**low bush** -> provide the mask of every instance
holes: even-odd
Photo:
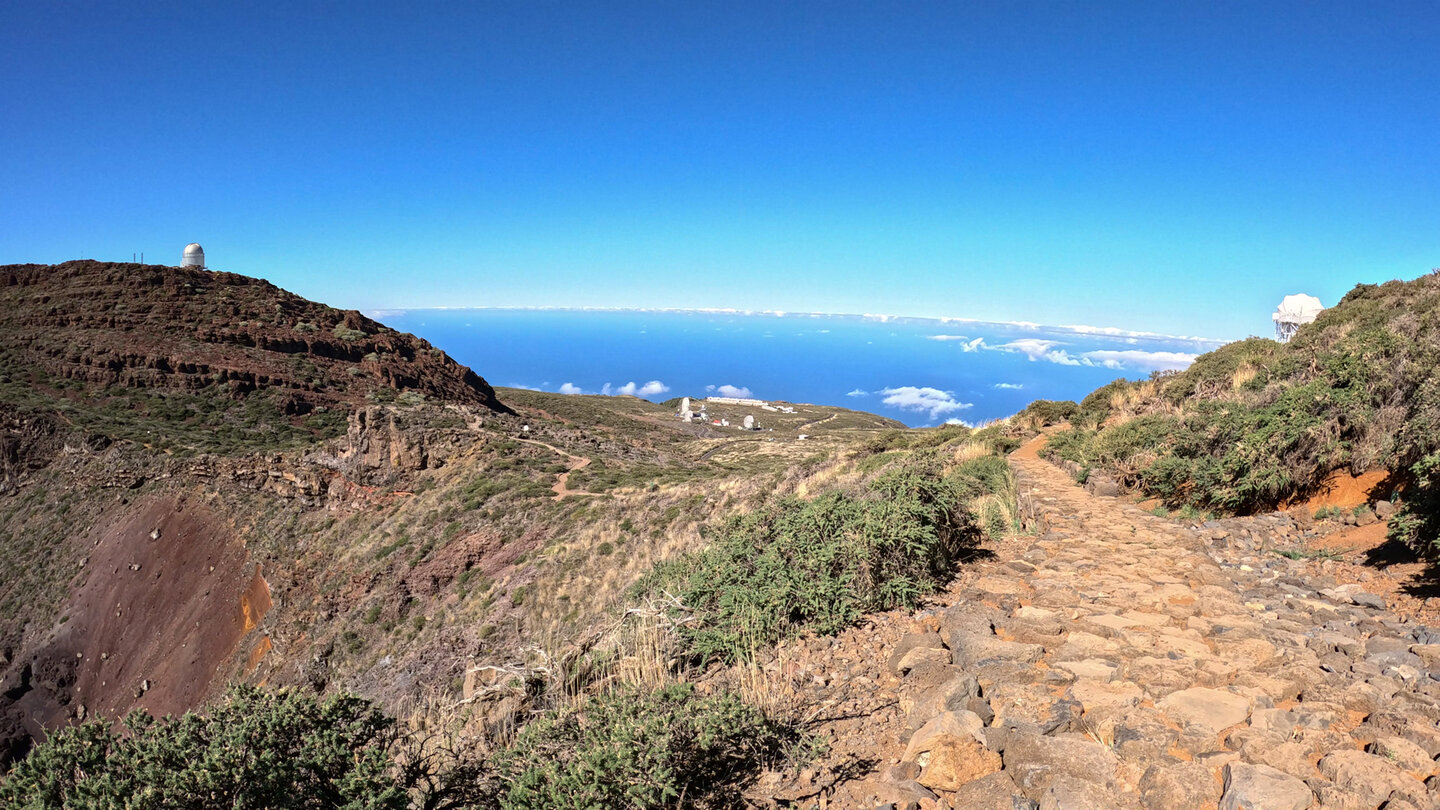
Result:
[[[92,721],[58,732],[15,766],[0,786],[0,806],[37,810],[84,807],[203,808],[207,807],[400,809],[409,806],[408,787],[392,767],[392,753],[397,741],[395,724],[366,701],[345,695],[323,701],[289,692],[271,693],[239,686],[207,714],[188,713],[181,717],[156,720],[139,711],[126,718],[124,732],[114,731],[108,722]]]
[[[1440,557],[1440,380],[1433,372],[1440,364],[1440,273],[1410,281],[1358,286],[1284,345],[1258,338],[1235,342],[1200,357],[1185,371],[1141,381],[1116,380],[1084,398],[1070,420],[1075,429],[1051,436],[1045,455],[1102,470],[1149,494],[1161,496],[1170,507],[1244,514],[1264,510],[1311,495],[1330,472],[1343,468],[1353,473],[1384,467],[1405,495],[1389,534],[1425,555]]]
[[[799,734],[767,719],[759,710],[728,694],[700,696],[690,684],[677,684],[654,691],[627,689],[587,699],[574,708],[553,711],[530,723],[493,762],[501,782],[499,806],[505,810],[590,810],[594,808],[728,808],[743,805],[740,789],[766,765],[782,759],[804,743]]]
[[[957,560],[985,534],[982,521],[1002,530],[1014,515],[1012,479],[1005,461],[991,456],[973,459],[945,474],[940,452],[921,452],[878,473],[855,493],[830,491],[808,501],[790,497],[773,501],[747,515],[732,517],[712,531],[708,548],[660,566],[637,587],[641,593],[673,593],[693,615],[679,629],[685,653],[696,659],[733,661],[806,628],[828,635],[854,623],[863,613],[912,606],[950,578]],[[1001,511],[979,516],[970,508],[973,500],[998,493]]]
[[[1079,405],[1073,401],[1034,400],[1016,416],[1015,420],[1034,430],[1066,422],[1079,410]]]

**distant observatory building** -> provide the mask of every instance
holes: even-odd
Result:
[[[1292,294],[1285,297],[1272,315],[1276,334],[1276,340],[1282,343],[1288,342],[1295,334],[1301,325],[1313,322],[1324,309],[1318,298],[1305,294]]]
[[[183,267],[190,267],[205,268],[205,258],[203,249],[201,245],[197,243],[191,243],[184,248],[181,265]]]

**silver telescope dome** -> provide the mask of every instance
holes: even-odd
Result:
[[[204,252],[202,246],[197,243],[191,243],[184,248],[181,267],[199,267],[203,268],[205,264]]]

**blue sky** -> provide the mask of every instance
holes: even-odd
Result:
[[[1440,48],[1440,7],[1431,2],[1208,2],[414,3],[88,3],[11,0],[0,16],[0,262],[54,262],[79,257],[176,263],[186,241],[202,241],[213,267],[263,277],[302,294],[344,307],[580,305],[868,312],[1098,325],[1227,338],[1269,332],[1268,313],[1285,292],[1309,291],[1330,305],[1354,283],[1416,276],[1440,264]]]

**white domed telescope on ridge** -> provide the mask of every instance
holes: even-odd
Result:
[[[191,243],[184,248],[181,266],[188,267],[205,268],[205,260],[203,248],[197,243]]]
[[[1318,298],[1305,294],[1292,294],[1285,297],[1272,315],[1276,333],[1276,340],[1282,343],[1288,342],[1295,334],[1300,326],[1313,322],[1324,309]]]

